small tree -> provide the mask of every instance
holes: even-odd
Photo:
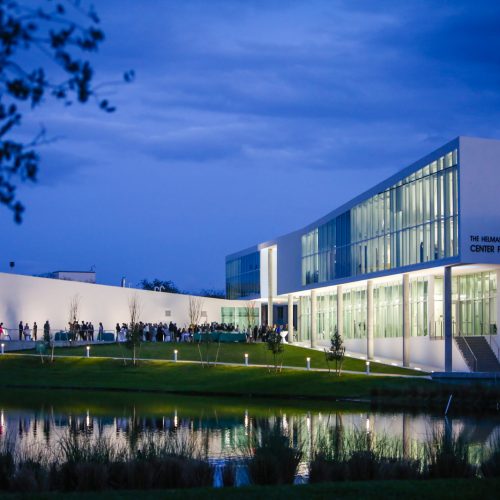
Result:
[[[197,296],[189,296],[189,304],[188,313],[190,325],[194,326],[198,324],[200,320],[204,303],[204,298]]]
[[[256,306],[255,302],[249,301],[246,304],[246,312],[248,324],[249,327],[253,327],[254,325]]]
[[[207,330],[199,333],[198,349],[200,356],[200,362],[204,368],[205,362],[209,368],[210,366],[210,358],[211,346],[214,341],[212,337],[211,332]],[[217,349],[215,359],[215,365],[218,359],[220,348],[220,339],[217,342]],[[202,355],[204,351],[205,356]],[[203,346],[203,352],[201,351]]]
[[[338,327],[335,327],[334,334],[331,339],[331,344],[330,351],[326,352],[327,361],[333,361],[335,364],[335,373],[340,377],[343,362],[345,355],[345,349],[342,338],[338,331]]]
[[[142,332],[139,323],[138,324],[142,307],[137,294],[135,294],[129,298],[129,307],[130,321],[125,344],[127,348],[133,351],[133,364],[135,367],[137,363],[136,354],[140,348],[142,339]]]
[[[281,335],[275,332],[270,332],[267,336],[266,344],[268,351],[273,355],[273,359],[274,369],[276,373],[278,370],[278,365],[280,365],[279,369],[280,371],[283,363],[283,358],[284,346]]]
[[[70,333],[74,333],[74,325],[78,322],[80,309],[80,304],[81,300],[79,294],[75,294],[71,299],[69,305],[69,317],[70,329]]]

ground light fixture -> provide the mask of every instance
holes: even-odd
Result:
[[[311,366],[310,362],[311,360],[310,356],[309,358],[308,356],[306,359],[306,369],[309,370],[310,370]]]
[[[366,361],[366,374],[369,375],[370,373],[370,361]]]
[[[245,352],[244,357],[245,366],[248,366],[248,360],[249,356],[247,352],[246,354]]]
[[[4,353],[4,349],[5,345],[6,344],[2,343],[0,345],[1,351],[2,356]]]
[[[88,344],[86,347],[86,357],[89,358],[90,356],[90,347]]]
[[[174,362],[177,362],[178,358],[178,351],[176,348],[174,351]]]

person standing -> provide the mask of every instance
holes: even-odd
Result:
[[[44,340],[45,342],[49,342],[50,340],[50,325],[48,320],[47,319],[44,325]]]
[[[104,337],[104,330],[102,322],[99,323],[98,334],[98,341],[102,341],[104,340],[103,335]]]
[[[33,337],[36,342],[37,339],[37,324],[38,323],[34,322],[33,329]]]
[[[21,341],[23,337],[23,323],[24,322],[20,321],[18,326],[19,336],[19,340]]]
[[[26,341],[30,341],[31,339],[31,331],[27,322],[24,327],[23,334],[25,342]]]

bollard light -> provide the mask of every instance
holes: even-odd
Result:
[[[244,360],[245,366],[248,366],[248,361],[249,357],[248,353],[245,353],[244,356]]]
[[[176,348],[174,351],[174,362],[177,362],[178,355],[178,351]]]
[[[0,344],[1,349],[1,353],[2,355],[4,354],[4,350],[5,344],[3,343]]]
[[[86,352],[87,354],[86,355],[88,359],[90,356],[90,346],[86,346]]]
[[[369,375],[370,373],[370,361],[366,361],[366,374]]]
[[[306,360],[306,366],[307,370],[310,370],[310,362],[311,358],[309,357],[307,357]]]

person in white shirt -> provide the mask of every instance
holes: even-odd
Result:
[[[27,322],[24,327],[23,336],[24,334],[24,340],[31,340],[31,331]]]

